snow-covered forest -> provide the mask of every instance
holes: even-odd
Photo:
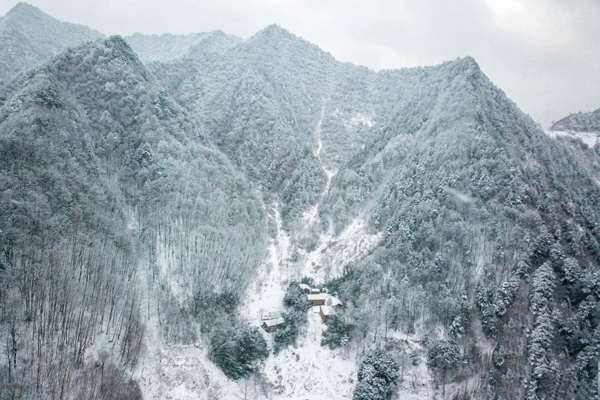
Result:
[[[332,55],[274,24],[245,40],[220,31],[181,35],[106,36],[89,28],[59,21],[21,2],[0,19],[0,399],[208,399],[386,400],[393,399],[570,399],[597,399],[600,344],[600,143],[581,134],[598,135],[598,112],[572,115],[556,123],[548,134],[490,81],[473,58],[465,57],[433,66],[379,71],[337,61]]]

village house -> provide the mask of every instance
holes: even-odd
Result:
[[[334,314],[334,308],[330,306],[324,305],[325,306],[320,306],[320,308],[319,313],[323,322],[327,321],[330,316]]]
[[[325,305],[325,302],[329,296],[326,294],[321,293],[317,294],[308,294],[307,297],[308,301],[314,306],[318,306]]]
[[[339,299],[334,296],[330,296],[326,301],[326,305],[331,307],[334,309],[340,309],[343,307],[343,303]]]
[[[283,317],[275,317],[277,318],[273,318],[265,320],[264,320],[261,326],[266,332],[273,332],[277,330],[278,329],[283,327],[285,322]]]
[[[311,289],[309,285],[301,283],[299,286],[304,293],[309,294],[311,293]]]

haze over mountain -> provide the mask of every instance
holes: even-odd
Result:
[[[174,35],[170,34],[158,35],[145,35],[137,33],[126,38],[127,42],[133,47],[138,55],[144,62],[159,61],[169,61],[193,54],[198,49],[202,49],[213,52],[223,52],[232,47],[242,42],[242,39],[231,35],[227,35],[220,31],[201,33],[186,35]]]
[[[596,111],[584,113],[581,112],[569,115],[552,124],[550,131],[555,137],[556,135],[569,137],[581,140],[589,146],[596,149],[596,153],[600,156],[600,109],[596,110]]]
[[[69,47],[94,39],[102,37],[102,34],[85,26],[59,21],[42,12],[37,8],[25,3],[19,3],[0,20],[0,84],[13,78],[20,72],[37,66]]]
[[[0,362],[0,397],[31,399],[384,399],[392,398],[512,399],[595,398],[600,344],[600,167],[591,148],[549,137],[489,80],[473,58],[466,57],[434,66],[376,72],[337,60],[328,53],[273,24],[245,41],[219,31],[186,35],[112,37],[105,39],[89,29],[60,23],[31,6],[19,5],[1,20],[2,43],[19,43],[0,83],[0,336],[6,348]],[[324,322],[298,286],[300,281],[337,297],[343,305]],[[259,325],[279,315],[284,323],[276,332],[258,331]],[[34,33],[22,34],[35,19],[37,32],[57,32],[45,43]]]
[[[600,109],[592,112],[572,114],[556,122],[552,125],[551,129],[557,131],[593,132],[600,132]]]

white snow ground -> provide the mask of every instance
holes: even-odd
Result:
[[[321,400],[328,399],[336,400],[349,399],[355,383],[356,367],[356,351],[348,349],[340,349],[332,350],[320,344],[323,331],[326,327],[318,313],[318,307],[313,307],[308,313],[308,323],[304,330],[300,332],[296,347],[290,347],[267,359],[264,369],[264,377],[273,391],[271,399]],[[269,247],[270,255],[269,263],[264,264],[258,274],[254,285],[248,293],[242,312],[249,322],[258,326],[262,318],[280,313],[283,307],[283,298],[288,282],[296,276],[289,269],[290,239],[282,227],[278,204],[274,202],[271,206],[271,217],[275,219],[276,235],[272,240]],[[272,335],[262,332],[268,343],[272,346]],[[319,243],[318,249],[327,247],[327,243]],[[350,255],[356,254],[350,251]]]
[[[318,312],[319,307],[313,307],[308,313],[308,325],[298,338],[298,346],[285,349],[275,356],[271,356],[267,361],[265,367],[265,373],[269,380],[280,392],[274,399],[314,400],[342,400],[351,398],[356,378],[356,350],[340,349],[332,350],[320,344],[323,331],[325,327]]]
[[[283,307],[283,300],[288,282],[290,278],[290,272],[289,251],[290,241],[287,233],[283,230],[281,217],[279,209],[279,204],[275,202],[270,208],[269,218],[273,218],[276,229],[276,236],[270,240],[269,249],[269,257],[268,261],[262,265],[251,288],[248,293],[243,306],[243,314],[246,319],[257,326],[260,325],[261,320],[280,313]]]
[[[234,383],[228,380],[222,372],[208,360],[205,347],[199,343],[192,345],[175,345],[166,343],[161,336],[156,291],[160,290],[158,282],[152,282],[152,272],[148,269],[140,272],[141,285],[143,293],[141,306],[146,318],[146,329],[144,335],[144,345],[137,365],[132,376],[139,382],[145,400],[194,400],[235,399],[237,390]]]
[[[344,268],[352,261],[358,259],[366,254],[371,250],[381,241],[383,237],[382,233],[370,233],[366,223],[362,218],[357,218],[349,224],[347,228],[339,235],[334,237],[330,234],[321,236],[319,243],[313,251],[308,253],[302,252],[305,256],[304,263],[303,276],[311,276],[318,282],[323,282],[329,279],[340,276],[344,272]]]
[[[580,132],[558,131],[551,131],[549,130],[544,132],[550,136],[555,138],[558,136],[565,136],[573,138],[579,138],[590,147],[593,147],[596,143],[600,143],[600,132]]]
[[[154,293],[159,287],[158,283],[151,283],[149,271],[142,273],[145,292],[143,308],[147,311],[147,326],[144,349],[134,375],[141,386],[145,399],[189,400],[193,399],[230,400],[236,399],[307,400],[335,400],[350,399],[356,382],[358,349],[351,346],[333,350],[321,345],[322,334],[326,326],[321,320],[318,306],[308,311],[308,322],[301,330],[297,343],[268,358],[258,382],[252,381],[232,382],[207,358],[207,345],[202,342],[187,346],[166,344],[160,335],[159,317]],[[269,244],[269,256],[260,267],[242,305],[241,314],[252,326],[259,326],[263,319],[279,315],[282,311],[285,290],[289,282],[302,276],[309,276],[319,283],[340,275],[349,263],[365,255],[381,241],[383,234],[370,232],[367,223],[360,217],[351,222],[341,234],[321,233],[313,251],[300,250],[300,264],[290,261],[292,246],[290,238],[283,228],[279,203],[273,202],[264,208],[275,230]],[[327,178],[327,182],[318,202],[305,216],[306,229],[318,221],[318,207],[329,191],[332,180],[336,172],[328,169],[322,159],[323,143],[321,139],[321,127],[325,109],[323,105],[320,118],[315,129],[316,155]],[[157,259],[161,276],[165,278],[170,292],[178,300],[187,290],[186,283],[169,271],[173,264],[160,250]],[[400,393],[410,399],[417,399],[427,385],[427,373],[420,367],[412,375],[420,377],[402,383]],[[271,347],[272,335],[260,330]],[[358,123],[369,123],[359,118]],[[415,379],[419,381],[415,388]]]

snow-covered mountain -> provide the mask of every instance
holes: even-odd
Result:
[[[193,56],[194,54],[206,52],[222,53],[243,41],[242,39],[231,35],[227,35],[219,30],[214,32],[200,33],[185,35],[174,35],[170,34],[158,35],[145,35],[137,33],[133,35],[126,37],[126,40],[138,55],[142,61],[147,62],[157,61],[164,62],[168,62],[180,58]]]
[[[572,114],[556,122],[552,125],[551,130],[556,131],[592,132],[600,132],[600,109],[586,113],[578,113]]]
[[[101,33],[82,25],[63,22],[49,16],[37,8],[26,3],[17,3],[0,21],[0,84],[13,78],[20,72],[36,67],[69,47],[77,45],[86,41],[102,37]]]
[[[578,113],[572,114],[556,122],[551,126],[549,134],[552,136],[564,136],[579,139],[591,147],[593,147],[600,142],[600,109],[595,111],[586,113]]]
[[[467,57],[434,66],[377,72],[337,60],[328,53],[274,24],[245,41],[219,31],[186,35],[109,37],[60,31],[52,48],[33,34],[21,35],[35,18],[44,27],[66,27],[28,5],[19,5],[0,21],[5,42],[14,41],[33,55],[30,69],[20,56],[6,70],[11,79],[0,86],[0,273],[1,338],[6,345],[5,358],[0,358],[0,397],[131,399],[405,399],[493,399],[594,398],[600,338],[600,168],[591,148],[572,142],[565,145],[549,137],[489,80],[474,59]],[[342,301],[339,308],[323,310],[303,292],[306,287]],[[259,328],[264,320],[284,321],[273,333]]]

